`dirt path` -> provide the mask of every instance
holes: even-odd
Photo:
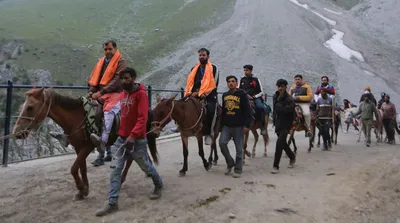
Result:
[[[315,149],[309,155],[306,151],[305,138],[300,134],[296,136],[299,145],[298,164],[295,169],[287,169],[288,158],[283,158],[281,162],[281,173],[277,175],[270,174],[273,160],[275,137],[270,129],[271,142],[267,158],[262,157],[262,148],[260,142],[256,158],[248,160],[242,178],[236,179],[223,174],[225,167],[222,155],[218,166],[214,166],[208,173],[204,170],[197,153],[195,140],[190,140],[189,170],[185,179],[177,176],[181,167],[182,157],[180,140],[160,144],[161,165],[157,167],[166,184],[163,196],[159,201],[149,201],[148,196],[152,189],[151,180],[145,178],[136,165],[132,166],[127,182],[122,188],[120,200],[120,212],[99,219],[94,216],[95,211],[103,205],[107,198],[109,174],[108,165],[96,168],[90,166],[88,170],[91,189],[89,197],[83,201],[72,201],[75,187],[69,170],[74,156],[52,158],[11,165],[7,168],[0,169],[1,178],[0,199],[0,222],[142,222],[327,222],[362,222],[362,218],[379,219],[371,222],[386,222],[400,215],[394,211],[397,196],[392,184],[396,183],[400,159],[398,147],[382,145],[369,148],[355,142],[355,133],[351,132],[347,135],[339,134],[340,143],[330,153]],[[391,196],[382,200],[394,202],[390,209],[385,206],[384,211],[376,211],[373,199],[383,193]],[[297,213],[280,213],[274,209],[289,208]],[[382,191],[382,183],[388,191]],[[88,161],[95,159],[93,153]],[[364,196],[368,190],[371,197]],[[326,175],[333,172],[336,175]]]

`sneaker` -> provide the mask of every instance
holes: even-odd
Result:
[[[97,149],[98,152],[100,153],[104,153],[105,149],[105,145],[104,144],[99,136],[93,133],[90,135],[90,139],[91,141]]]
[[[294,168],[294,164],[296,163],[296,159],[292,159],[294,160],[290,160],[288,168]]]
[[[271,174],[278,174],[279,173],[279,169],[275,167],[274,167],[272,171],[271,170]]]
[[[68,137],[64,134],[51,131],[49,134],[50,134],[50,136],[58,140],[62,146],[67,147],[69,145],[69,141]]]
[[[206,135],[208,136],[205,136],[205,145],[211,145],[212,143],[212,139],[210,135]]]
[[[95,166],[99,166],[104,165],[104,159],[97,158],[96,160],[91,163]]]
[[[99,210],[96,212],[96,216],[103,216],[109,214],[118,210],[119,209],[118,204],[114,205],[111,205],[107,203],[103,208],[104,209]]]
[[[241,172],[236,172],[236,170],[232,176],[234,178],[240,178],[241,176]]]
[[[264,126],[261,130],[261,135],[263,135],[264,136],[268,134],[268,132],[266,128]]]
[[[163,185],[158,185],[160,186],[155,186],[153,193],[150,195],[150,199],[155,200],[160,198],[161,196],[161,191],[163,187]]]

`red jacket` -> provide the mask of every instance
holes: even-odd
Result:
[[[149,108],[148,99],[144,85],[140,84],[135,86],[134,91],[130,92],[125,91],[121,92],[121,121],[119,130],[118,135],[122,137],[131,137],[135,139],[141,139],[146,137],[146,125],[148,118],[148,106]]]

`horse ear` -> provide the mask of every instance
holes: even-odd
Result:
[[[156,96],[156,101],[158,104],[161,100],[161,97],[158,93]]]

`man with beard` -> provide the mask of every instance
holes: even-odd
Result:
[[[248,99],[253,101],[255,108],[256,111],[259,116],[257,119],[261,120],[261,135],[265,135],[267,134],[267,130],[265,120],[266,120],[265,116],[266,114],[265,110],[264,101],[262,97],[264,93],[262,87],[260,80],[256,77],[254,75],[252,71],[253,71],[253,66],[251,65],[246,65],[243,67],[245,76],[240,79],[240,83],[239,88],[243,90],[247,93]]]
[[[394,144],[395,140],[395,131],[394,131],[396,127],[396,108],[394,104],[390,101],[390,97],[387,93],[384,97],[384,103],[382,104],[383,116],[383,123],[386,133],[387,133],[388,141],[389,144]]]
[[[329,97],[330,96],[335,95],[335,90],[333,86],[329,83],[329,78],[326,76],[322,76],[321,79],[321,85],[316,88],[315,95],[317,95],[317,98],[315,100],[316,102],[320,94],[322,89],[327,89],[327,91],[326,91]]]
[[[366,146],[369,147],[371,143],[371,131],[374,115],[377,121],[378,119],[378,112],[376,108],[374,103],[370,101],[369,95],[365,95],[364,97],[364,101],[359,105],[359,108],[355,115],[353,113],[353,117],[358,115],[361,114],[361,117],[362,129],[364,133],[366,140]]]
[[[111,153],[108,147],[107,150],[107,157],[104,158],[105,143],[106,145],[112,126],[114,118],[118,113],[120,109],[119,96],[122,89],[118,74],[127,67],[127,63],[118,49],[115,41],[110,40],[103,43],[104,53],[104,57],[99,60],[95,66],[88,81],[89,89],[87,97],[98,101],[104,114],[103,117],[104,118],[101,136],[99,136],[93,133],[90,135],[90,139],[97,148],[99,153],[98,157],[92,164],[96,166],[104,165],[104,161],[111,161]],[[51,135],[56,138],[66,147],[70,143],[66,135],[52,132]]]
[[[293,168],[296,161],[296,156],[290,148],[287,142],[287,136],[293,124],[295,115],[295,105],[294,100],[286,91],[288,85],[287,81],[283,79],[279,79],[276,84],[278,89],[273,97],[273,122],[275,127],[275,131],[278,137],[276,144],[276,147],[273,168],[271,172],[273,174],[279,174],[279,165],[283,149],[287,155],[290,159],[289,168]]]
[[[152,178],[155,188],[153,192],[150,196],[150,199],[157,199],[161,197],[161,192],[163,185],[162,180],[154,166],[149,159],[147,150],[146,129],[146,125],[148,117],[148,111],[149,103],[144,85],[139,83],[135,83],[136,75],[136,71],[131,68],[127,68],[120,73],[120,78],[124,91],[120,94],[121,112],[121,121],[117,139],[113,146],[113,158],[113,162],[110,166],[111,170],[110,179],[110,187],[108,203],[100,210],[96,214],[96,216],[102,216],[118,210],[118,200],[120,192],[121,182],[121,174],[126,162],[129,158],[133,158],[143,172]]]
[[[219,72],[217,67],[209,61],[210,55],[210,51],[204,48],[200,48],[202,49],[198,50],[199,61],[191,70],[188,77],[185,92],[185,98],[190,96],[205,99],[206,105],[206,109],[205,132],[203,133],[205,136],[205,144],[210,146],[212,142],[213,128],[215,123],[217,106],[217,88],[219,80]]]

